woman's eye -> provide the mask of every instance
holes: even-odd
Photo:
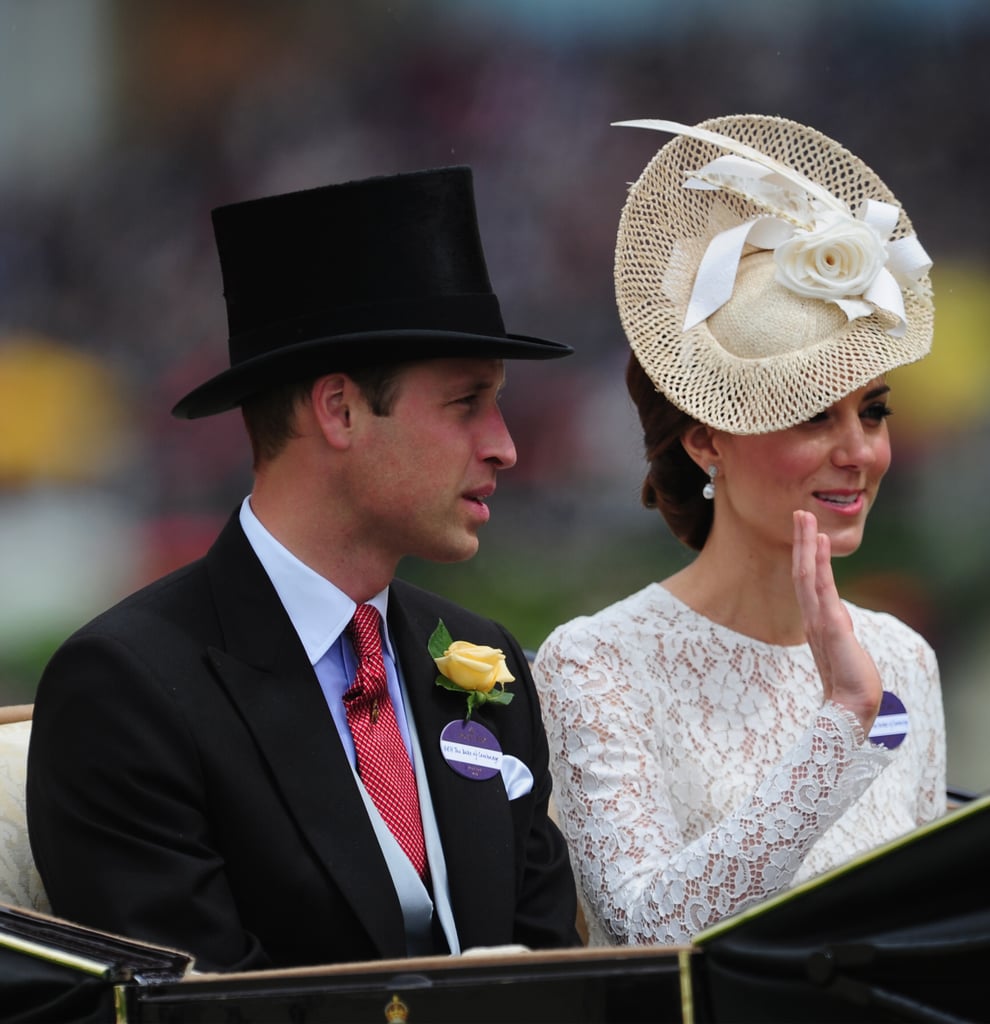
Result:
[[[892,415],[893,411],[886,403],[880,402],[870,404],[863,412],[864,418],[870,419],[879,422]]]

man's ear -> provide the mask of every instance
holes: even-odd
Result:
[[[682,446],[691,459],[706,473],[711,465],[720,465],[720,455],[717,436],[717,432],[703,424],[695,423],[684,431],[680,438]]]
[[[350,446],[352,435],[352,415],[355,398],[358,392],[355,383],[345,374],[335,373],[318,378],[314,383],[311,393],[311,404],[312,414],[319,429],[330,446],[341,450]]]

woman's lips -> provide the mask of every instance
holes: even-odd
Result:
[[[819,504],[840,515],[852,516],[861,512],[865,505],[865,493],[861,490],[836,489],[813,492],[813,496]]]

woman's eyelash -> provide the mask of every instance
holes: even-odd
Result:
[[[893,414],[893,409],[885,403],[881,402],[869,404],[860,414],[865,417],[880,420],[885,419]],[[819,423],[823,422],[827,419],[829,414],[827,410],[810,417],[807,423]]]

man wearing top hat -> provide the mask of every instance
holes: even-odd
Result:
[[[564,842],[548,816],[547,746],[530,673],[517,643],[501,626],[393,578],[403,555],[453,562],[473,556],[499,473],[517,458],[498,405],[504,360],[566,356],[566,345],[505,332],[478,235],[469,168],[450,168],[354,182],[240,203],[212,212],[228,313],[230,367],[185,396],[172,412],[192,419],[241,407],[254,457],[254,486],[205,557],[142,589],[79,630],[53,655],[37,690],[28,779],[28,813],[33,852],[55,914],[95,928],[191,952],[199,969],[237,970],[432,954],[516,942],[536,949],[576,944],[574,884]],[[448,666],[459,658],[468,669],[491,673],[479,682]]]

